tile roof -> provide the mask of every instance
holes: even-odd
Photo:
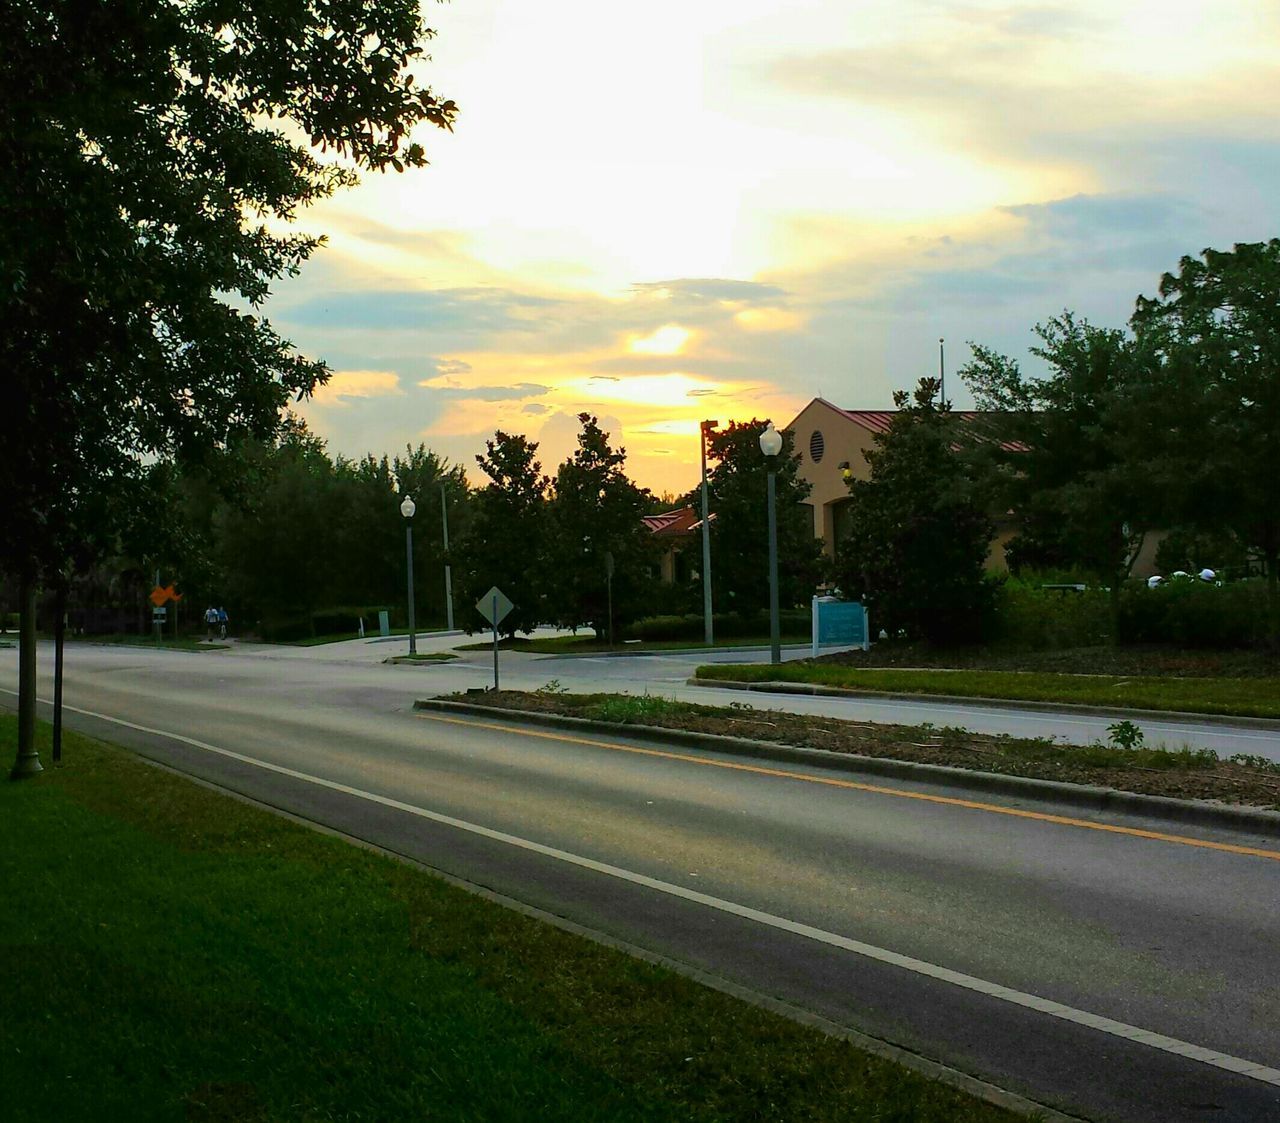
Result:
[[[849,420],[874,433],[882,433],[887,432],[898,410],[848,410],[820,398],[818,400]],[[1000,415],[993,411],[963,410],[951,410],[951,416],[968,423]],[[1027,446],[1020,441],[1001,441],[1001,447],[1008,451],[1026,451]]]
[[[700,523],[700,515],[696,508],[690,506],[668,512],[644,516],[642,520],[655,536],[664,537],[680,536],[691,533]]]

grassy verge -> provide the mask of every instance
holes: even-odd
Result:
[[[1176,749],[1144,747],[1140,727],[1118,725],[1113,743],[1072,746],[1045,740],[972,733],[962,728],[869,723],[756,708],[746,702],[718,707],[686,703],[649,695],[569,694],[554,680],[541,690],[530,693],[508,691],[457,695],[458,700],[499,709],[551,713],[620,723],[734,736],[836,752],[1100,786],[1166,797],[1207,799],[1280,810],[1280,763],[1246,755],[1223,761],[1210,749],[1185,747]],[[1132,747],[1123,747],[1125,733],[1131,734]]]
[[[403,655],[388,657],[382,661],[388,664],[399,664],[410,663],[427,664],[448,662],[459,658],[456,654],[448,652],[429,652]]]
[[[592,636],[569,636],[542,637],[517,637],[499,640],[501,650],[514,650],[540,654],[582,654],[605,653],[613,651],[633,654],[642,651],[674,651],[703,649],[706,645],[700,641],[683,640],[625,641],[611,646],[602,639]],[[714,643],[715,648],[769,647],[770,640],[767,635],[762,637],[738,637]],[[492,648],[492,640],[460,645],[454,649],[460,651],[487,650]],[[782,644],[810,643],[811,635],[782,636]]]
[[[1069,703],[1107,707],[1147,709],[1261,717],[1280,717],[1280,678],[1204,678],[1067,674],[1045,672],[863,668],[804,660],[773,666],[767,664],[699,666],[696,673],[700,678],[747,682],[781,681],[890,692]]]
[[[1010,1115],[834,1039],[480,899],[422,873],[191,784],[106,745],[68,734],[63,767],[0,790],[0,1078],[7,1120],[95,1119],[280,1120],[312,1119],[621,1120],[840,1120],[995,1121]],[[0,715],[0,760],[13,759],[15,720]]]

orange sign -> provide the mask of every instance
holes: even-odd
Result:
[[[171,600],[176,602],[182,599],[182,595],[176,592],[172,584],[166,587],[155,586],[149,595],[149,599],[158,607],[162,606]]]

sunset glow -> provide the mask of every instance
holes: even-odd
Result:
[[[1072,0],[1052,7],[1012,2],[706,0],[696,5],[656,0],[620,34],[616,10],[584,0],[464,0],[424,10],[439,33],[419,77],[462,107],[453,135],[422,135],[432,165],[414,174],[374,176],[300,217],[300,225],[330,238],[299,279],[281,284],[266,311],[285,334],[340,373],[301,410],[336,452],[383,452],[421,441],[467,468],[497,426],[538,439],[549,467],[572,449],[578,412],[594,412],[629,453],[628,468],[649,487],[683,491],[696,476],[698,418],[790,417],[818,393],[854,408],[889,408],[893,391],[937,370],[937,338],[946,337],[952,371],[967,359],[966,340],[980,341],[1025,358],[1032,325],[1069,307],[1099,323],[1123,326],[1139,293],[1150,293],[1181,255],[1280,233],[1280,129],[1269,110],[1280,92],[1280,9],[1250,0],[1145,0],[1118,7],[1108,0]],[[948,379],[957,406],[969,404],[958,378]]]

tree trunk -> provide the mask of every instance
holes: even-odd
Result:
[[[10,775],[10,779],[21,779],[36,775],[43,771],[35,745],[36,714],[36,590],[34,578],[24,576],[20,580],[20,591],[18,745],[17,757]]]

